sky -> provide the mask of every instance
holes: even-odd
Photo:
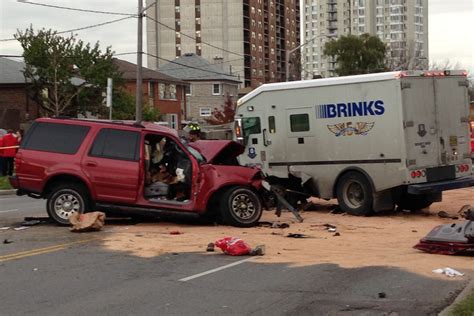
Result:
[[[474,0],[429,0],[429,61],[441,64],[448,62],[474,74]],[[21,2],[16,0],[0,0],[0,55],[22,55],[22,50],[17,41],[1,41],[12,37],[19,30],[24,30],[32,25],[34,29],[49,28],[59,31],[65,31],[122,18],[125,16],[99,14],[64,10],[39,6]],[[99,41],[101,48],[109,46],[118,54],[134,52],[137,46],[137,21],[134,17],[118,22],[89,29],[74,32],[82,41],[94,43]],[[80,1],[66,0],[31,0],[31,2],[85,9],[133,14],[137,12],[138,0],[84,0]],[[133,62],[137,62],[134,54],[118,56],[121,58]],[[146,28],[144,28],[144,47],[146,51]],[[144,65],[146,65],[146,58],[144,58]]]

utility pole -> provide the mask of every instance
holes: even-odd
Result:
[[[141,123],[142,119],[142,53],[143,47],[142,49],[143,43],[143,14],[144,16],[143,7],[143,0],[138,0],[138,13],[137,48],[137,70],[136,93],[136,123]]]
[[[107,81],[107,89],[106,102],[106,106],[109,107],[109,120],[112,120],[112,100],[113,86],[113,82],[112,78],[108,78]]]
[[[285,53],[285,72],[286,80],[284,81],[288,82],[290,78],[290,73],[289,75],[290,69],[290,64],[289,66],[290,58],[291,54],[297,50],[313,41],[317,38],[319,37],[315,36],[304,43],[291,50],[286,50]]]

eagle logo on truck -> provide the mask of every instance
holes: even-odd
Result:
[[[332,125],[327,125],[328,129],[338,137],[341,136],[363,135],[367,135],[370,130],[374,127],[375,123],[375,122],[356,122],[354,126],[352,122],[347,122],[345,123],[340,123]]]

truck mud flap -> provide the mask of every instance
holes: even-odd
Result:
[[[269,190],[276,196],[277,200],[276,215],[279,217],[281,214],[282,209],[285,208],[292,212],[299,223],[303,222],[304,220],[299,213],[282,195],[278,193],[278,190],[274,189],[272,185]]]
[[[454,180],[441,181],[433,183],[428,183],[416,184],[408,185],[407,192],[411,194],[423,194],[443,191],[456,189],[474,186],[474,176],[470,176],[472,177],[467,177]]]

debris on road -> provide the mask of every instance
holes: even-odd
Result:
[[[456,220],[460,217],[456,216],[453,216],[448,214],[447,212],[443,211],[439,211],[438,214],[439,217],[442,218],[447,218]]]
[[[464,274],[454,269],[447,267],[445,268],[441,268],[433,270],[431,271],[434,273],[440,274],[444,274],[448,276],[448,277],[463,276],[464,276]]]
[[[432,229],[425,237],[421,239],[419,243],[414,246],[414,248],[430,253],[453,255],[474,254],[474,213],[470,212],[466,215],[468,220],[463,223],[456,223],[443,225],[439,225]]]
[[[14,242],[8,239],[4,239],[3,244],[10,244]]]
[[[174,231],[170,231],[169,234],[172,235],[180,235],[183,233],[177,230],[172,230]]]
[[[287,236],[287,237],[292,238],[307,238],[310,236],[300,233],[289,233]]]
[[[31,228],[27,226],[22,226],[13,228],[15,231],[19,231],[29,229],[27,228]]]
[[[379,298],[386,298],[386,293],[384,292],[379,292],[378,295]]]
[[[332,236],[341,236],[339,232],[337,232]]]
[[[222,250],[225,254],[235,256],[239,256],[246,255],[250,254],[251,250],[252,250],[250,246],[241,239],[236,237],[227,237],[220,239],[215,242],[215,246],[216,246]]]
[[[8,230],[11,228],[9,227],[0,227],[0,231]]]
[[[102,229],[104,225],[105,219],[105,214],[101,212],[91,212],[82,214],[78,213],[74,213],[68,218],[72,226],[70,230],[73,232],[83,232],[98,231]]]
[[[289,228],[290,226],[290,225],[286,223],[274,222],[273,222],[271,226],[271,228],[281,228],[279,229]]]
[[[263,256],[265,253],[265,245],[259,245],[252,249],[249,254],[253,256]]]
[[[215,247],[214,243],[209,243],[207,246],[206,251],[209,252],[214,252],[215,248]]]
[[[468,219],[469,218],[471,213],[474,214],[474,208],[470,207],[472,206],[468,204],[463,206],[462,206],[460,210],[458,212],[462,218]]]
[[[37,225],[42,223],[42,221],[38,220],[28,220],[30,221],[25,221],[20,224],[23,226],[32,226]]]

